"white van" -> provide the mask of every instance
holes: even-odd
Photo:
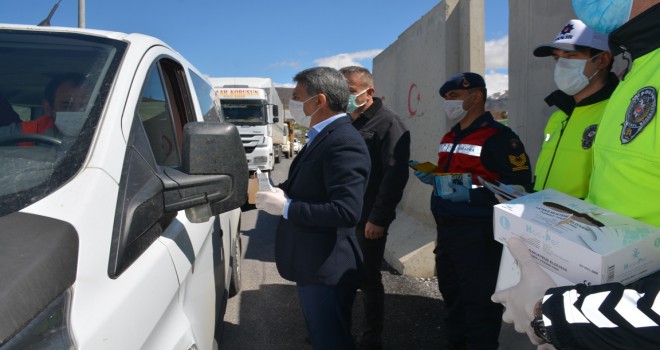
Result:
[[[0,103],[0,169],[0,349],[213,349],[218,344],[227,297],[240,289],[240,205],[246,201],[248,174],[246,157],[236,127],[221,120],[219,104],[207,79],[178,53],[157,39],[143,35],[68,28],[0,25]],[[83,77],[76,86],[78,107],[72,109],[74,98],[48,103],[54,96],[45,88],[62,77],[71,76]]]

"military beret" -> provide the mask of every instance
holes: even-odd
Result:
[[[476,73],[468,72],[464,72],[451,77],[440,87],[439,91],[440,95],[444,98],[447,92],[453,90],[465,89],[482,88],[486,88],[485,82],[482,76]]]

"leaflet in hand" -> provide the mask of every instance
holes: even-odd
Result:
[[[521,191],[510,186],[502,183],[496,180],[488,181],[479,176],[478,178],[482,185],[491,191],[497,196],[499,196],[506,200],[511,200],[527,194],[527,192]]]
[[[422,172],[428,174],[436,172],[437,168],[438,167],[434,164],[429,162],[419,163],[415,161],[410,161],[408,164],[410,168],[421,171]]]
[[[261,172],[258,168],[256,172],[257,175],[259,191],[264,191],[275,192],[275,188],[271,185],[268,173],[266,172]]]

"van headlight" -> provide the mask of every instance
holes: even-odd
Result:
[[[70,332],[70,309],[72,293],[71,288],[69,288],[53,301],[22,329],[4,344],[0,343],[1,350],[44,349],[76,349],[74,340]]]

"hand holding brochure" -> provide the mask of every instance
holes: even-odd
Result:
[[[500,197],[506,201],[514,199],[529,193],[519,190],[509,185],[504,184],[496,180],[488,181],[479,176],[478,178],[482,185],[494,193],[496,197]]]
[[[274,187],[271,185],[268,173],[264,172],[261,172],[258,168],[256,172],[257,175],[259,191],[276,192]]]
[[[418,170],[424,173],[429,174],[436,172],[438,169],[436,165],[430,162],[418,163],[420,162],[414,161],[410,161],[408,164],[410,168],[415,169],[413,170]]]

